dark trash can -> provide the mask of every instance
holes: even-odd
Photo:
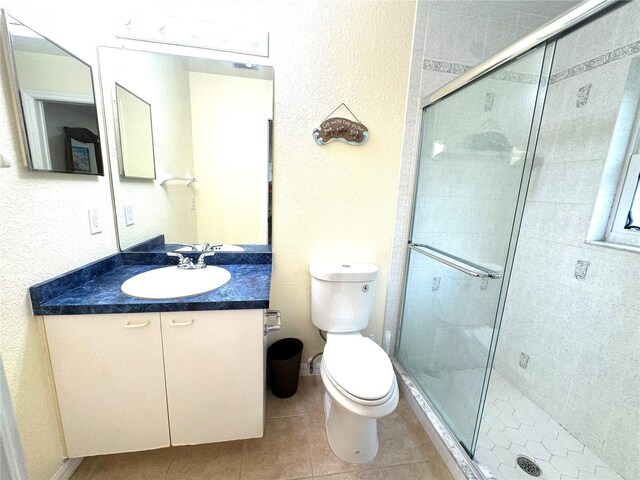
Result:
[[[275,342],[267,349],[267,361],[270,380],[271,391],[276,397],[283,398],[287,398],[292,396],[297,392],[303,346],[303,342],[295,338],[285,338]]]

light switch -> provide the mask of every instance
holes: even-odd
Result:
[[[102,232],[101,221],[101,217],[99,209],[89,209],[90,232],[92,235],[97,234]]]
[[[125,205],[124,208],[125,220],[126,226],[130,226],[134,224],[134,222],[133,205]]]

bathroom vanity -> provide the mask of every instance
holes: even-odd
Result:
[[[243,254],[219,254],[207,259],[229,270],[232,280],[218,289],[196,296],[162,300],[151,300],[126,296],[119,290],[122,282],[134,275],[163,265],[138,263],[149,262],[150,256],[121,253],[30,288],[35,315],[43,315],[54,383],[68,455],[74,457],[152,449],[176,445],[198,444],[261,437],[263,433],[265,390],[265,310],[268,306],[271,265],[270,247],[264,246],[262,250]],[[155,261],[176,262],[160,254]],[[255,263],[226,263],[242,261]]]

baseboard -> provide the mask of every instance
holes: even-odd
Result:
[[[301,364],[300,371],[299,375],[301,376],[320,375],[320,371],[321,361],[318,361],[314,363],[313,373],[310,372],[309,364],[305,362]]]
[[[51,480],[69,480],[72,476],[75,471],[80,465],[84,459],[81,457],[79,458],[72,458],[66,459],[57,471],[53,476]]]

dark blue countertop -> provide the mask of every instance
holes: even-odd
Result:
[[[255,263],[246,263],[246,256],[238,255],[236,264],[226,262],[221,265],[231,273],[231,281],[219,288],[203,294],[175,299],[154,300],[131,297],[121,292],[121,284],[126,280],[140,273],[165,266],[163,263],[141,264],[140,259],[132,258],[132,254],[116,254],[37,285],[30,287],[34,315],[60,315],[126,313],[245,309],[261,309],[269,307],[271,271],[271,253],[267,263],[264,256],[252,259]],[[214,260],[217,255],[206,260]]]

